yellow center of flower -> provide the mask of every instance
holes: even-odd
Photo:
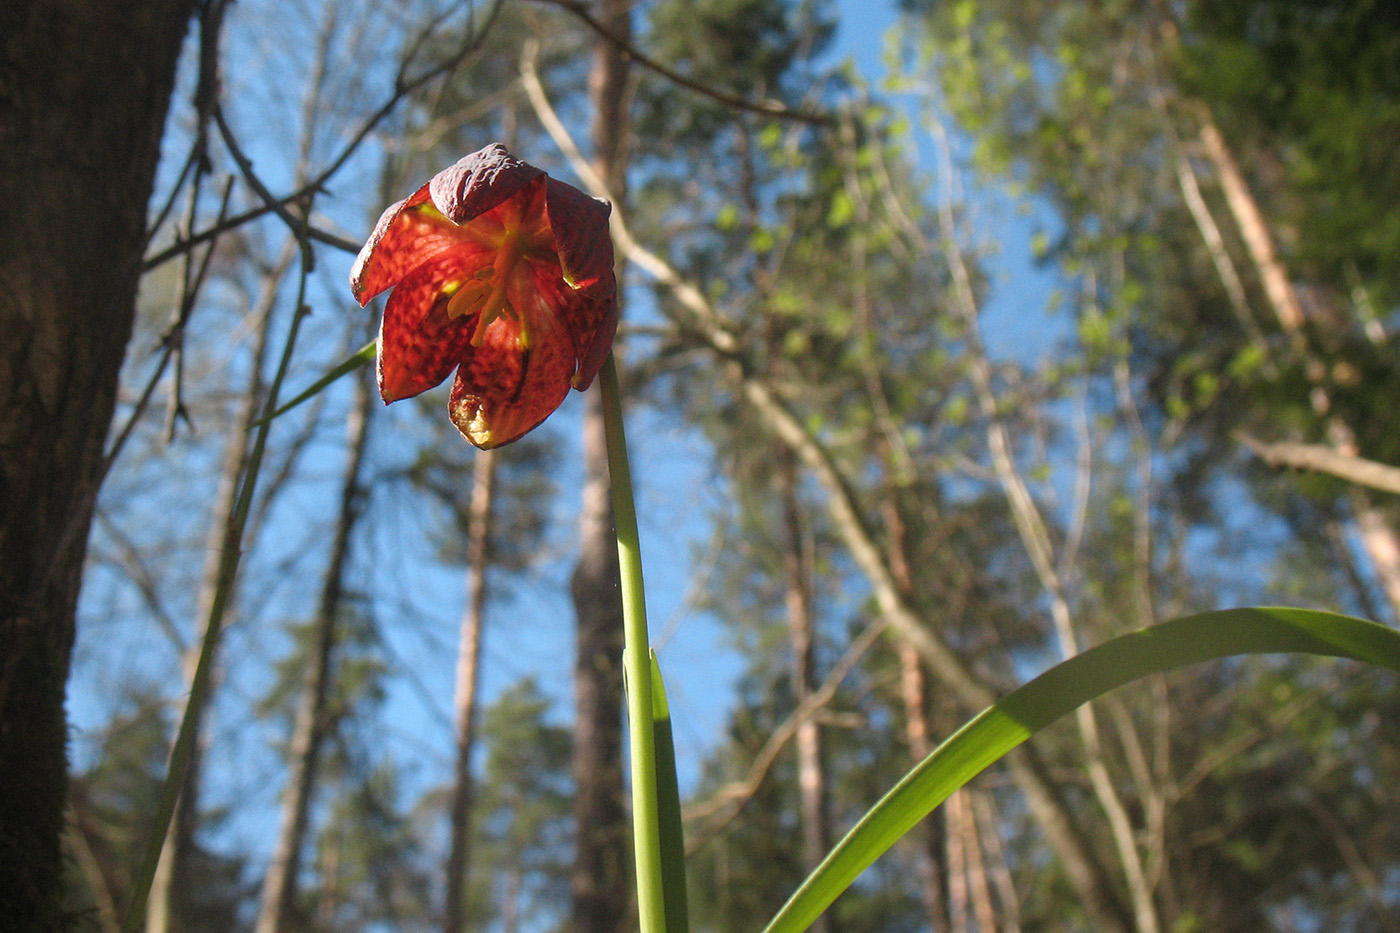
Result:
[[[496,223],[478,224],[472,232],[477,240],[489,239],[493,252],[492,265],[481,267],[467,282],[449,283],[442,290],[451,294],[445,311],[452,320],[471,313],[478,316],[471,340],[473,346],[482,346],[488,327],[498,319],[503,317],[517,324],[519,346],[523,351],[531,348],[531,336],[527,314],[512,305],[509,292],[509,284],[515,275],[530,275],[527,263],[523,268],[521,264],[527,253],[538,246],[538,233],[529,229],[526,215],[529,207],[516,203],[513,198],[479,220],[492,220]]]

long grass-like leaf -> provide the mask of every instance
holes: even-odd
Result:
[[[1298,653],[1354,659],[1400,671],[1400,631],[1371,622],[1326,612],[1285,608],[1246,608],[1201,613],[1121,636],[1055,666],[972,719],[919,764],[867,813],[799,888],[769,924],[764,933],[797,933],[807,928],[867,867],[951,794],[1031,735],[1078,707],[1118,687],[1148,675],[1206,661],[1242,654]]]
[[[277,418],[313,397],[343,376],[357,369],[374,358],[376,351],[376,342],[371,341],[346,359],[328,371],[313,384],[290,400],[254,423],[252,427],[258,427]]]
[[[652,708],[662,876],[666,923],[666,933],[688,933],[688,903],[684,837],[670,711],[656,654],[653,649],[650,653],[652,673]]]

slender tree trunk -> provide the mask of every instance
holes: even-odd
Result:
[[[517,933],[519,927],[520,913],[520,894],[522,886],[521,871],[518,861],[513,861],[507,869],[504,881],[504,889],[502,893],[502,933]]]
[[[969,888],[972,895],[973,911],[980,931],[995,931],[997,917],[989,884],[984,848],[974,806],[975,792],[967,788],[962,788],[954,795],[960,798],[960,804],[964,814],[964,827],[968,841],[969,859]]]
[[[255,933],[278,933],[292,918],[302,851],[309,823],[309,812],[329,721],[327,709],[335,674],[335,654],[344,607],[345,583],[354,528],[360,516],[365,492],[362,479],[364,459],[375,400],[365,370],[360,371],[355,384],[355,399],[347,421],[349,453],[342,483],[337,521],[315,620],[313,636],[289,746],[290,771],[282,802],[277,839],[261,892]]]
[[[1019,899],[1007,859],[1007,854],[1001,843],[997,828],[1002,824],[990,794],[973,794],[972,801],[972,812],[981,825],[989,827],[984,838],[987,855],[987,861],[1000,908],[1000,930],[1004,933],[1021,933]]]
[[[828,493],[827,508],[836,529],[869,582],[879,608],[897,634],[915,646],[945,688],[965,710],[978,711],[996,701],[995,696],[929,626],[897,586],[886,559],[858,507],[850,485],[824,447],[814,439],[765,382],[734,369],[735,377],[745,396],[772,431],[798,455]],[[1098,930],[1132,930],[1132,916],[1126,913],[1105,867],[1043,763],[1032,748],[1021,746],[1004,756],[1010,771],[1025,794],[1030,812],[1061,859],[1064,870]]]
[[[949,925],[947,848],[947,807],[939,807],[921,823],[917,837],[920,844],[919,874],[921,894],[933,929],[945,929]],[[905,714],[905,739],[914,763],[922,761],[934,749],[928,718],[928,698],[927,681],[918,650],[908,639],[900,638],[896,647],[900,669],[900,695]],[[912,601],[914,589],[907,548],[907,526],[900,508],[896,491],[892,489],[884,496],[883,507],[888,545],[888,562],[893,580],[904,599]],[[888,459],[888,445],[882,447]]]
[[[344,833],[338,828],[332,828],[325,843],[320,848],[320,859],[317,868],[320,885],[317,907],[317,928],[321,930],[335,930],[336,917],[339,911],[342,893],[340,876]]]
[[[1049,602],[1052,624],[1062,659],[1078,654],[1078,637],[1048,527],[1016,464],[1010,435],[999,412],[990,363],[981,337],[979,311],[973,285],[958,239],[950,200],[940,206],[944,251],[952,276],[954,297],[953,306],[964,327],[972,381],[984,419],[992,465],[1024,549]],[[1162,927],[1129,812],[1105,764],[1097,715],[1087,704],[1074,711],[1085,753],[1085,767],[1095,796],[1109,824],[1132,907],[1134,925],[1139,933],[1157,933]],[[946,145],[941,136],[944,169],[952,173]]]
[[[580,527],[580,557],[572,578],[572,591],[577,617],[576,651],[574,684],[575,722],[572,766],[575,784],[574,809],[576,849],[571,875],[572,919],[569,929],[587,933],[610,933],[623,928],[629,911],[628,878],[628,828],[623,786],[621,736],[621,662],[622,640],[618,566],[598,392],[587,393],[584,429],[585,479]]]
[[[916,839],[919,849],[918,871],[921,895],[933,929],[944,929],[948,922],[948,872],[946,856],[947,824],[945,807],[940,807],[923,820],[916,832]],[[917,763],[927,757],[933,747],[925,713],[927,706],[927,682],[917,650],[906,640],[899,640],[897,647],[901,676],[901,701],[905,711],[905,738],[913,760]]]
[[[0,201],[6,213],[0,232],[0,456],[0,714],[0,897],[6,925],[29,932],[59,929],[63,861],[60,850],[67,782],[64,694],[75,630],[75,611],[93,506],[105,468],[103,443],[114,412],[119,372],[133,323],[146,216],[178,55],[192,5],[188,0],[75,0],[66,3],[10,0],[0,7]]]
[[[497,454],[489,450],[477,453],[474,465],[469,527],[467,605],[461,624],[455,695],[456,760],[450,810],[450,837],[445,882],[446,888],[443,927],[444,933],[459,933],[464,927],[464,912],[470,865],[470,832],[474,791],[471,763],[475,741],[475,727],[482,630],[487,592],[487,570],[491,555],[492,518]]]
[[[574,692],[576,718],[573,759],[576,853],[571,877],[572,913],[569,929],[578,933],[603,933],[626,928],[631,910],[628,845],[630,834],[624,801],[621,746],[622,673],[621,660],[623,641],[618,562],[599,392],[585,393],[583,444],[585,475],[580,525],[580,556],[571,582],[577,620]],[[591,131],[595,167],[617,200],[625,198],[626,58],[610,41],[597,41],[588,85],[594,114]],[[631,0],[602,0],[594,14],[615,35],[629,42],[631,34]]]
[[[784,527],[784,563],[786,606],[789,624],[792,687],[795,703],[800,706],[809,700],[814,688],[815,662],[814,618],[807,544],[798,500],[796,464],[790,451],[782,449],[777,452],[778,464],[777,475]],[[814,870],[830,848],[827,796],[820,727],[815,715],[802,718],[796,728],[795,741],[798,763],[798,779],[802,825],[802,856],[804,870]],[[829,915],[825,914],[812,923],[811,929],[817,933],[834,933],[835,924]]]
[[[949,868],[949,921],[948,930],[952,933],[968,933],[969,878],[966,834],[963,823],[963,813],[959,793],[953,793],[945,803],[947,829],[946,849]]]

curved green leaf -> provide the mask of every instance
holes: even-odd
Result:
[[[765,929],[765,933],[797,933],[807,928],[866,868],[944,800],[1011,749],[1070,711],[1132,680],[1196,663],[1242,654],[1299,653],[1349,658],[1400,671],[1400,631],[1367,621],[1325,612],[1286,608],[1249,608],[1205,612],[1118,637],[1053,667],[978,715],[931,753],[870,810],[804,882]]]

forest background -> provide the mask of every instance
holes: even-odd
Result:
[[[594,393],[573,396],[543,428],[492,455],[476,453],[445,419],[445,390],[383,409],[363,367],[271,423],[261,422],[275,389],[285,401],[372,340],[377,315],[349,298],[348,265],[381,209],[488,141],[612,201],[625,282],[622,357],[653,624],[679,742],[696,929],[758,930],[837,835],[966,716],[1057,660],[1153,621],[1220,606],[1285,602],[1400,620],[1400,482],[1394,346],[1400,262],[1400,15],[1381,2],[901,2],[775,0],[347,0],[80,3],[65,71],[25,105],[18,91],[5,101],[12,128],[76,122],[52,138],[96,195],[53,180],[24,133],[1,132],[6,203],[18,204],[1,246],[10,352],[3,374],[5,637],[27,646],[27,590],[45,593],[35,665],[16,647],[0,686],[3,761],[35,761],[0,786],[0,824],[63,840],[32,876],[35,928],[183,930],[627,930],[629,841],[621,779],[617,610]],[[1400,930],[1400,694],[1394,677],[1337,662],[1234,661],[1152,679],[1062,723],[950,800],[820,920],[821,930]],[[131,913],[138,866],[157,840],[159,786],[202,645],[217,663],[147,905]],[[73,334],[97,333],[95,350],[28,357],[24,310],[57,288]],[[3,15],[7,76],[33,31],[63,25],[60,5],[29,2]],[[18,453],[47,423],[90,433],[40,467]],[[92,134],[108,92],[160,126]],[[133,250],[125,261],[53,246],[54,226]],[[43,406],[15,389],[26,366],[45,369]],[[47,796],[13,792],[30,769]]]

